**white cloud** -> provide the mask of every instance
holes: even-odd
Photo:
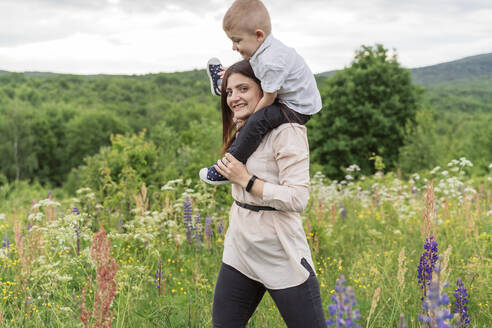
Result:
[[[221,28],[221,18],[232,1],[214,0],[202,1],[184,0],[3,0],[0,4],[0,69],[17,71],[34,70],[88,74],[99,73],[118,73],[122,74],[185,70],[202,67],[209,57],[218,56],[227,65],[241,58],[231,51],[231,46]],[[370,45],[381,43],[388,49],[396,48],[401,63],[407,67],[417,67],[492,51],[492,2],[483,0],[442,0],[432,1],[416,0],[412,2],[396,0],[352,1],[333,0],[284,1],[264,0],[272,18],[274,35],[303,55],[314,72],[336,69],[349,65],[354,53],[362,44]]]

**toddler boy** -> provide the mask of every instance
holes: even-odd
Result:
[[[233,50],[238,51],[244,59],[248,59],[256,76],[261,82],[263,96],[257,105],[253,114],[249,117],[227,152],[244,164],[252,153],[256,150],[264,136],[271,130],[285,123],[292,122],[304,124],[316,113],[322,109],[321,98],[313,74],[301,56],[292,48],[286,46],[271,35],[271,23],[268,11],[262,2],[258,0],[236,0],[227,11],[223,19],[223,29],[233,44]],[[211,90],[214,95],[220,95],[221,63],[214,58],[208,62],[208,72],[211,82]],[[217,185],[230,182],[216,170],[214,165],[200,170],[200,178],[207,183]],[[272,106],[276,98],[280,104],[292,109],[286,111],[287,118],[278,106]]]

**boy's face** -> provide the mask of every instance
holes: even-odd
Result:
[[[236,30],[231,30],[229,31],[225,31],[227,35],[231,40],[233,44],[232,49],[239,52],[244,59],[250,59],[252,56],[263,42],[265,38],[264,32],[261,30],[256,30],[255,34],[248,33],[244,31]]]

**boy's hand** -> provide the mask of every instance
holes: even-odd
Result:
[[[227,67],[220,66],[221,71],[218,73],[217,73],[222,79],[224,75],[227,70]]]
[[[237,132],[238,131],[243,127],[246,121],[247,120],[240,119],[236,119],[238,118],[233,117],[233,121],[235,124]]]

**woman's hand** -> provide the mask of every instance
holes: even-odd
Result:
[[[244,188],[246,187],[249,181],[252,176],[247,170],[246,166],[235,158],[232,154],[226,153],[224,157],[217,161],[216,168],[218,172],[228,179],[231,183],[235,183],[240,185]]]

